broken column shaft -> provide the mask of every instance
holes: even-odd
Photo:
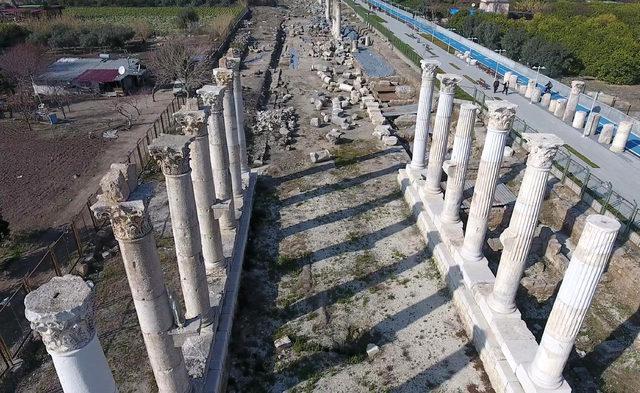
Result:
[[[464,241],[460,252],[465,260],[478,261],[483,258],[482,249],[486,233],[488,217],[492,206],[496,186],[502,161],[506,139],[515,116],[517,105],[502,101],[487,101],[488,113],[488,123],[487,132],[477,174],[474,190],[466,227]]]
[[[51,357],[62,388],[65,393],[117,393],[115,382],[96,333],[95,322],[94,291],[81,277],[69,275],[54,277],[48,282],[26,295],[24,301],[26,318],[30,321],[32,329],[40,334],[47,351]]]
[[[248,173],[250,170],[248,162],[247,148],[245,130],[245,112],[240,71],[241,59],[238,57],[228,57],[226,59],[226,64],[227,68],[231,69],[233,73],[233,91],[236,120],[236,124],[240,153],[240,167],[242,173]]]
[[[341,0],[332,0],[333,10],[333,22],[332,27],[333,37],[337,40],[341,40]]]
[[[620,224],[615,219],[602,215],[591,215],[587,218],[584,228],[565,274],[544,331],[543,335],[528,373],[533,382],[541,388],[552,389],[559,387],[563,382],[562,372],[568,359],[578,333],[596,291],[596,287],[611,254]]]
[[[442,177],[442,166],[447,148],[449,129],[451,122],[455,89],[461,78],[453,74],[438,75],[440,82],[440,90],[438,104],[434,125],[431,148],[429,152],[429,159],[427,165],[425,187],[425,191],[429,194],[436,195],[441,193],[440,181]]]
[[[185,318],[191,318],[201,317],[204,324],[212,322],[212,316],[201,245],[199,227],[191,178],[191,169],[189,165],[189,145],[191,140],[188,136],[163,134],[152,142],[149,146],[149,151],[151,155],[158,163],[164,173],[171,218],[171,224],[175,245],[181,287],[185,304]]]
[[[417,170],[421,170],[425,168],[425,154],[427,150],[427,143],[430,125],[430,121],[432,101],[436,71],[440,63],[432,60],[421,60],[422,78],[418,104],[415,133],[412,154],[412,160],[410,165],[410,169]]]
[[[209,137],[211,164],[213,175],[217,199],[229,204],[228,209],[223,212],[219,222],[221,227],[225,229],[232,229],[236,227],[235,208],[234,200],[232,190],[231,179],[226,142],[226,136],[223,118],[223,100],[225,88],[221,86],[206,85],[197,91],[203,101],[204,105],[209,106],[210,113],[207,124]]]
[[[525,172],[515,204],[509,226],[500,237],[504,248],[502,252],[492,293],[487,302],[493,310],[500,313],[511,313],[517,309],[515,302],[516,295],[537,225],[539,215],[546,189],[546,185],[553,159],[558,149],[564,141],[552,134],[526,133],[522,136],[527,142],[530,151]]]
[[[225,267],[224,256],[219,223],[214,211],[214,205],[217,203],[210,155],[205,111],[197,110],[188,110],[184,108],[174,114],[174,118],[181,128],[183,133],[192,140],[189,146],[191,161],[191,177],[199,227],[203,258],[207,273],[216,272]]]
[[[459,214],[459,210],[463,195],[465,178],[468,164],[471,152],[472,134],[475,122],[477,109],[476,105],[469,103],[465,103],[461,105],[454,138],[453,148],[450,160],[446,161],[443,165],[448,176],[446,186],[443,209],[440,217],[441,221],[448,223],[456,223],[460,221]]]
[[[235,105],[233,91],[233,72],[226,68],[215,68],[213,73],[216,84],[225,88],[224,92],[223,103],[224,125],[228,155],[229,170],[231,177],[231,183],[234,197],[240,198],[243,194],[241,169],[240,160],[240,149],[236,124]]]

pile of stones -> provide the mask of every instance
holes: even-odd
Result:
[[[256,122],[253,131],[254,135],[265,135],[269,138],[277,141],[278,145],[290,151],[293,140],[293,136],[296,131],[298,116],[293,107],[286,107],[286,108],[258,111],[256,115]]]

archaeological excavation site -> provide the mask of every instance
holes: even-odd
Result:
[[[207,57],[185,67],[206,67],[197,83],[171,74],[169,86],[152,90],[165,111],[136,106],[142,129],[90,135],[103,146],[86,154],[78,183],[99,191],[78,203],[65,184],[63,203],[26,223],[42,222],[73,207],[82,209],[53,244],[41,247],[40,261],[25,249],[2,265],[0,319],[0,392],[124,393],[365,392],[566,393],[571,392],[640,393],[640,215],[636,199],[640,194],[639,120],[585,93],[585,82],[576,78],[566,85],[541,73],[542,66],[524,65],[394,3],[380,0],[279,0],[275,3],[245,4]],[[479,12],[506,14],[510,2],[481,0]],[[26,199],[4,204],[5,215],[26,215],[19,207]],[[7,183],[20,183],[21,173],[46,170],[46,163],[15,172]],[[116,142],[129,154],[123,159],[112,149]],[[172,47],[169,40],[156,44],[159,52]],[[50,230],[37,232],[50,243]]]

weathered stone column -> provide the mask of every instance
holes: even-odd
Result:
[[[421,87],[419,97],[415,131],[412,153],[412,160],[410,165],[410,169],[417,170],[421,170],[425,168],[425,154],[427,150],[427,143],[430,125],[430,121],[434,83],[436,72],[440,62],[432,60],[421,60],[422,76]]]
[[[228,155],[229,169],[231,176],[231,182],[234,197],[242,197],[243,193],[240,159],[240,150],[236,125],[235,106],[233,92],[233,74],[231,70],[224,68],[215,68],[213,74],[217,85],[225,87],[223,102],[223,106],[224,122]]]
[[[610,144],[613,138],[614,124],[610,123],[606,123],[608,124],[604,124],[599,135],[598,140],[599,143],[608,144]]]
[[[515,116],[517,105],[502,101],[487,101],[488,113],[488,122],[487,133],[480,161],[467,223],[464,240],[460,253],[466,260],[475,261],[482,259],[482,248],[487,228],[487,221],[492,206],[496,186],[503,157],[505,142]]]
[[[621,121],[619,124],[611,145],[610,150],[614,152],[620,153],[624,152],[627,141],[633,125],[632,121]]]
[[[223,117],[223,100],[225,88],[221,86],[206,85],[197,91],[201,98],[204,104],[210,108],[210,115],[208,119],[209,140],[211,163],[216,195],[217,199],[229,203],[229,208],[221,215],[219,223],[222,228],[230,230],[236,227],[235,206],[232,191],[231,179],[226,142],[226,138]]]
[[[245,113],[240,70],[241,60],[239,57],[232,57],[226,56],[226,67],[232,70],[233,74],[233,90],[234,104],[236,119],[236,126],[238,134],[238,139],[240,151],[240,167],[242,173],[248,173],[250,170],[248,163],[247,147],[245,129]]]
[[[556,101],[556,105],[553,113],[555,117],[562,118],[566,110],[567,100],[565,99],[557,99]]]
[[[536,82],[533,80],[529,80],[527,84],[526,90],[524,95],[526,99],[527,98],[531,98],[532,94],[533,94],[535,89],[536,89]]]
[[[542,98],[541,103],[543,107],[548,108],[549,108],[551,101],[551,95],[550,93],[546,93],[542,95]]]
[[[26,295],[24,300],[25,310],[24,315],[30,321],[32,329],[39,333],[46,348],[51,357],[64,393],[117,393],[115,382],[96,333],[94,310],[94,293],[91,287],[79,276],[66,275],[62,277],[54,277],[48,282]]]
[[[440,218],[444,223],[456,223],[460,221],[459,212],[460,202],[461,204],[464,188],[464,184],[468,163],[470,158],[472,141],[472,133],[475,124],[477,109],[476,105],[469,103],[463,103],[460,108],[454,139],[452,154],[450,160],[446,161],[443,165],[448,176],[444,198],[444,203],[442,212]]]
[[[563,381],[562,372],[567,361],[577,335],[593,297],[599,280],[612,252],[613,247],[620,225],[615,219],[602,215],[590,215],[587,219],[584,228],[565,274],[548,320],[539,346],[528,373],[534,383],[540,387],[551,389],[559,387]]]
[[[536,88],[535,87],[532,91],[530,102],[536,104],[540,102],[541,96],[542,93],[541,93],[540,89]]]
[[[553,134],[531,133],[524,133],[523,137],[526,141],[530,151],[527,161],[527,165],[509,225],[500,237],[504,248],[502,252],[493,290],[488,300],[489,306],[495,311],[501,313],[510,313],[516,310],[515,300],[517,291],[531,245],[545,193],[549,173],[551,169],[553,159],[559,147],[563,144],[562,140]]]
[[[205,111],[199,110],[188,110],[184,108],[174,114],[174,118],[181,127],[183,134],[193,139],[189,146],[191,159],[191,177],[199,227],[203,258],[207,274],[217,272],[225,266],[222,242],[219,223],[214,211],[214,205],[217,203],[212,171]]]
[[[191,391],[190,382],[181,350],[175,347],[169,332],[175,326],[164,282],[162,270],[145,202],[143,200],[119,201],[104,195],[91,208],[98,218],[110,218],[113,231],[119,245],[140,327],[159,393],[182,393]]]
[[[341,0],[332,0],[333,8],[334,8],[333,12],[334,18],[332,27],[333,35],[336,40],[341,40]]]
[[[331,26],[331,19],[332,5],[332,0],[325,0],[325,18],[328,24]],[[337,1],[338,0],[333,0],[333,1]]]
[[[438,104],[434,124],[434,128],[432,138],[432,145],[429,153],[429,157],[426,174],[425,191],[429,194],[436,195],[441,193],[440,181],[442,176],[442,166],[447,149],[448,137],[453,107],[453,101],[456,87],[462,78],[457,75],[453,74],[443,74],[438,76],[440,83],[440,90]]]
[[[157,161],[164,174],[171,218],[171,224],[175,245],[181,287],[185,304],[185,318],[193,318],[200,317],[205,325],[212,323],[212,316],[201,244],[199,227],[189,163],[189,146],[191,138],[180,135],[163,134],[152,142],[149,146],[150,155]]]
[[[587,114],[585,111],[576,111],[575,114],[574,119],[573,117],[572,127],[579,129],[583,129],[584,127]]]
[[[584,88],[585,82],[583,81],[572,81],[571,86],[571,91],[569,96],[562,116],[562,120],[566,122],[571,122],[574,116],[578,105],[580,94]]]
[[[593,112],[591,113],[590,113],[587,119],[585,127],[583,132],[583,136],[587,137],[595,134],[597,128],[599,123],[600,118],[600,114],[598,113]]]

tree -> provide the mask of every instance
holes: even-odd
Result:
[[[21,114],[24,121],[30,131],[33,131],[31,123],[34,117],[35,108],[37,107],[37,102],[34,95],[33,89],[31,84],[21,83],[14,88],[14,93],[7,98],[7,104],[11,111]]]
[[[513,60],[518,61],[522,58],[522,53],[521,55],[522,48],[529,38],[528,33],[524,29],[518,28],[509,28],[501,38],[501,47],[506,51],[506,55]]]
[[[484,46],[492,50],[499,49],[501,41],[502,36],[502,32],[500,26],[493,22],[489,21],[482,21],[475,27],[474,31],[474,35],[478,38],[480,43]]]
[[[183,29],[187,29],[191,27],[191,26],[199,21],[199,16],[197,12],[194,8],[190,7],[191,8],[185,8],[180,11],[176,18],[176,22],[178,26]]]
[[[169,37],[165,43],[150,54],[147,64],[155,80],[154,87],[152,91],[152,96],[162,86],[173,84],[176,81],[180,81],[183,85],[188,97],[195,90],[211,79],[211,72],[213,65],[208,51],[205,47],[197,46],[191,43],[187,42],[186,37],[180,36]]]
[[[44,46],[31,43],[21,43],[10,48],[0,56],[0,70],[8,81],[14,85],[25,84],[31,84],[36,77],[45,70],[49,62],[49,58],[46,54],[47,50]]]

